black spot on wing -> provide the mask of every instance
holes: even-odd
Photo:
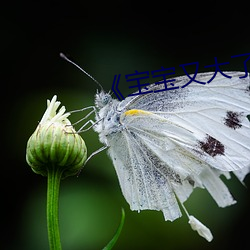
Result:
[[[228,127],[233,129],[237,129],[241,127],[242,127],[241,122],[242,113],[230,111],[227,111],[226,117],[224,119],[224,124]]]
[[[190,185],[194,187],[195,183],[195,182],[191,177],[187,177],[187,181],[188,181]]]
[[[214,157],[217,155],[224,155],[224,150],[225,152],[224,146],[221,142],[212,137],[208,135],[207,136],[204,141],[200,141],[199,144],[200,148],[205,152],[211,156]]]

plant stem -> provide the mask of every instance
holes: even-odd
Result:
[[[60,183],[62,172],[62,170],[58,167],[49,167],[48,170],[47,194],[47,220],[48,238],[49,242],[50,250],[61,250],[60,234],[59,227],[59,210],[58,212],[59,204],[59,193]]]

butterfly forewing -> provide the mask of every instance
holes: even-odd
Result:
[[[250,113],[249,78],[239,79],[244,74],[241,72],[226,72],[233,78],[229,79],[219,74],[210,84],[202,85],[194,82],[185,88],[176,90],[158,92],[132,98],[128,101],[124,109],[129,110],[133,109],[150,111],[150,112],[166,119],[166,125],[164,130],[159,130],[170,135],[175,134],[177,140],[183,140],[182,132],[177,127],[182,128],[183,131],[192,133],[195,138],[192,142],[192,152],[196,154],[199,153],[201,158],[206,161],[212,166],[221,170],[229,171],[238,170],[249,166],[250,134],[250,124],[246,116]],[[213,73],[204,73],[197,77],[198,80],[207,81],[213,76]],[[148,125],[151,118],[151,123],[156,121],[155,117],[148,116],[144,122]],[[183,76],[176,79],[177,84],[181,85],[185,78]],[[159,85],[150,85],[149,90],[159,90]],[[138,124],[137,116],[129,118]],[[189,147],[189,141],[181,143],[185,147]],[[136,126],[133,121],[130,126]]]

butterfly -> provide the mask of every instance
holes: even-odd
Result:
[[[220,207],[225,207],[236,203],[220,176],[224,175],[228,179],[232,173],[242,182],[250,170],[250,123],[247,117],[250,113],[250,77],[241,77],[246,73],[240,72],[224,72],[233,78],[228,79],[218,73],[212,81],[208,81],[214,76],[214,72],[196,74],[196,81],[184,88],[180,88],[190,80],[185,76],[175,77],[174,86],[179,88],[161,92],[162,86],[161,82],[147,86],[148,94],[130,96],[121,101],[116,100],[102,89],[95,95],[95,120],[92,124],[94,129],[99,135],[99,140],[106,148],[116,170],[122,192],[131,209],[139,211],[147,209],[163,211],[165,220],[173,221],[182,215],[180,207],[181,205],[188,216],[191,227],[210,242],[213,237],[209,229],[194,217],[188,213],[183,203],[187,200],[194,189],[198,187],[206,189]],[[198,82],[210,82],[204,85]]]

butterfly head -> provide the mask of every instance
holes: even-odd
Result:
[[[95,106],[99,109],[103,108],[104,107],[109,104],[112,100],[112,98],[110,94],[105,92],[102,90],[99,92],[98,90],[95,97]]]

